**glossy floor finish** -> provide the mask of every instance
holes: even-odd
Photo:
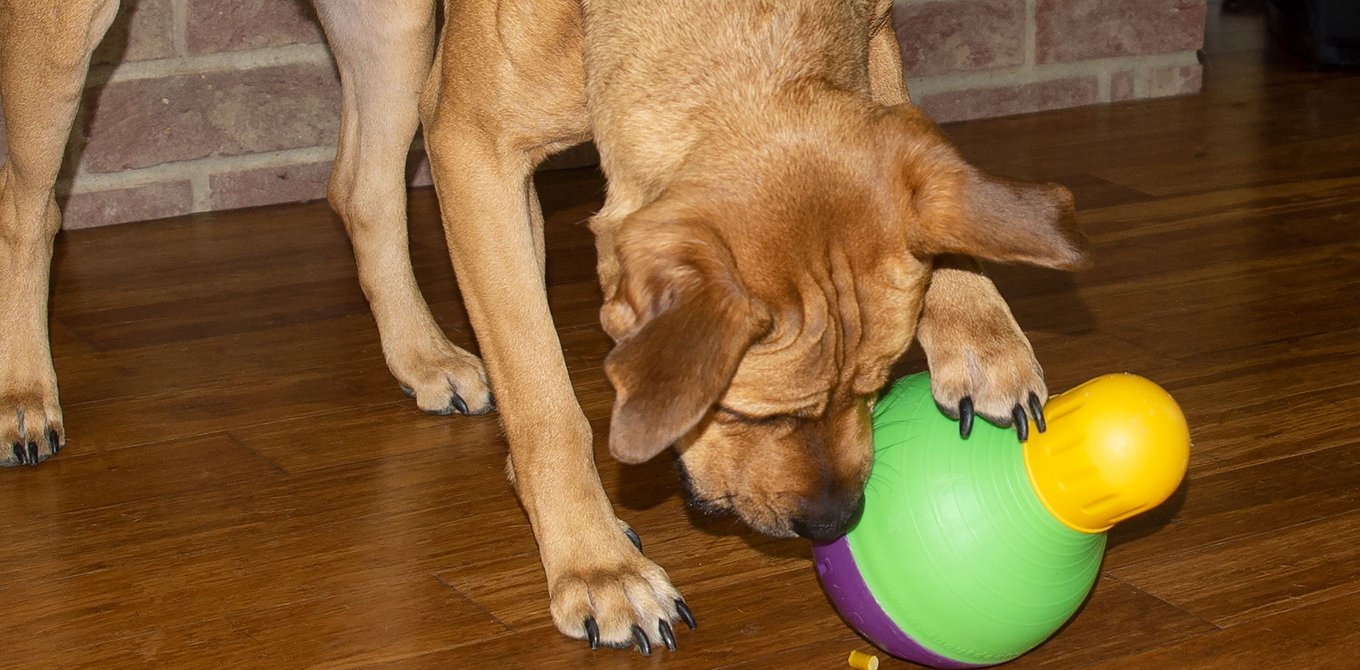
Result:
[[[0,668],[843,668],[849,650],[868,647],[840,622],[818,589],[805,542],[759,538],[731,520],[698,517],[685,511],[668,461],[625,469],[608,458],[603,439],[612,393],[599,368],[610,343],[598,328],[592,240],[581,222],[600,204],[601,181],[589,170],[541,178],[548,217],[550,296],[579,396],[595,426],[602,476],[621,517],[640,531],[648,554],[667,568],[700,619],[697,632],[680,631],[678,653],[592,652],[551,628],[532,534],[503,477],[504,447],[496,419],[421,415],[388,375],[342,230],[323,204],[271,208],[63,234],[57,245],[52,329],[71,444],[43,466],[0,471]],[[1265,49],[1258,17],[1214,17],[1204,95],[954,125],[947,130],[975,162],[1006,175],[1062,181],[1074,190],[1096,249],[1096,268],[1078,276],[1009,268],[994,269],[1056,390],[1106,371],[1134,371],[1165,384],[1185,406],[1195,441],[1188,485],[1156,513],[1117,529],[1095,594],[1072,624],[1013,668],[1360,668],[1360,237],[1360,74],[1310,71]],[[419,277],[440,321],[459,344],[472,342],[438,230],[432,193],[413,195],[413,249]]]

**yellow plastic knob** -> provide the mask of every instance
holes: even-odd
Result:
[[[1101,533],[1122,520],[1157,506],[1173,493],[1183,479],[1188,465],[1190,441],[1188,427],[1180,407],[1164,389],[1149,380],[1130,374],[1113,374],[1098,377],[1050,399],[1044,408],[1047,430],[1040,434],[1031,422],[1029,439],[1024,446],[1024,459],[1029,478],[1044,506],[1062,523],[1084,533]]]

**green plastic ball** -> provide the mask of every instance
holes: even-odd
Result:
[[[913,640],[938,655],[964,664],[987,665],[1011,660],[1043,642],[1072,617],[1089,593],[1097,577],[1106,542],[1104,533],[1086,534],[1064,525],[1043,507],[1029,480],[1015,431],[977,421],[969,438],[960,438],[958,423],[943,415],[933,403],[928,375],[922,373],[898,381],[873,410],[875,461],[867,489],[864,515],[846,537],[862,578],[886,614]]]

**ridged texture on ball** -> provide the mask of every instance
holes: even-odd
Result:
[[[1024,448],[1024,458],[1035,493],[1055,517],[1076,531],[1103,532],[1121,520],[1158,506],[1177,489],[1185,474],[1189,462],[1190,438],[1187,422],[1177,403],[1164,389],[1144,378],[1129,374],[1111,374],[1098,377],[1051,399],[1045,408],[1049,430],[1044,435],[1033,431]]]

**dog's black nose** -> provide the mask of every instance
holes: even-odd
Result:
[[[804,514],[791,522],[791,528],[799,536],[818,543],[830,542],[842,536],[859,520],[864,508],[864,497],[860,495],[853,506],[833,507],[828,508],[824,506],[821,514]]]

